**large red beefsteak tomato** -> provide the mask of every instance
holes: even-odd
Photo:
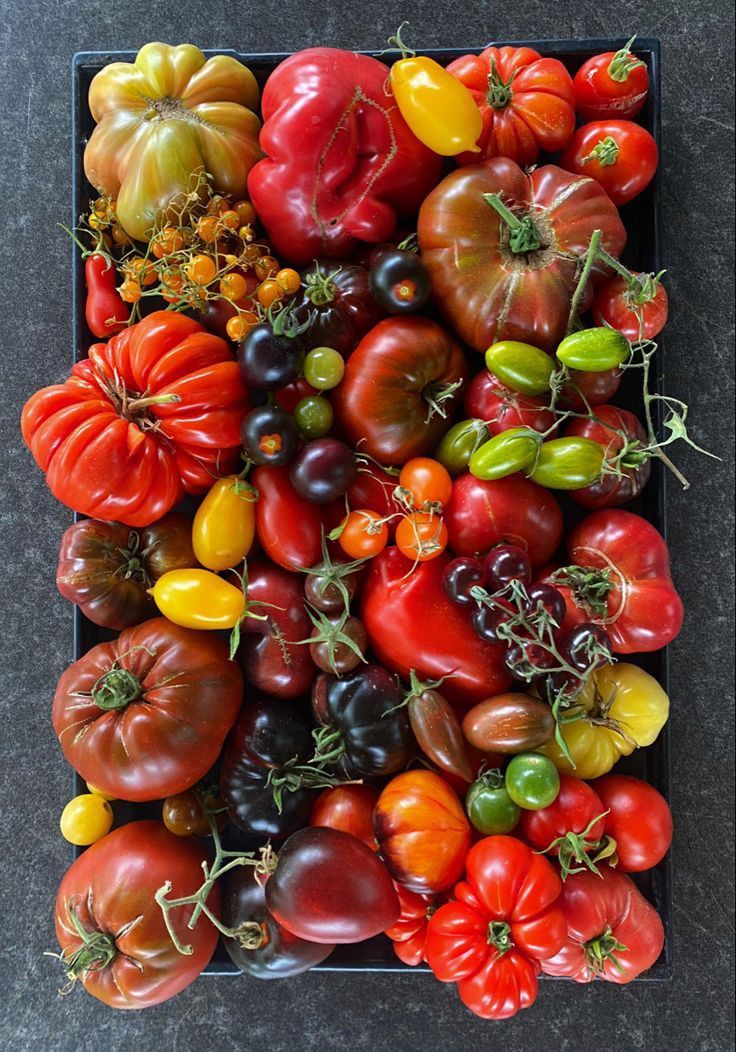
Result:
[[[40,390],[25,403],[21,420],[23,436],[55,497],[81,514],[134,526],[147,526],[167,513],[185,494],[206,492],[215,476],[228,474],[238,463],[240,448],[240,423],[248,405],[247,391],[242,383],[236,361],[226,342],[181,313],[157,311],[105,342],[91,346],[88,358],[74,364],[69,380]]]

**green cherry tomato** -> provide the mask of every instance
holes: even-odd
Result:
[[[485,359],[487,369],[508,387],[517,392],[532,395],[542,395],[549,391],[551,377],[555,369],[554,360],[545,352],[531,345],[515,341],[502,341],[492,345],[486,352]]]
[[[345,362],[342,356],[334,349],[327,347],[316,347],[307,353],[304,363],[304,377],[311,386],[318,390],[329,390],[338,386],[342,379],[345,371]]]
[[[493,480],[508,476],[533,465],[542,444],[542,436],[534,430],[524,427],[514,427],[496,435],[480,447],[470,458],[468,467],[470,472],[474,477],[484,480]]]
[[[510,761],[505,771],[505,786],[512,801],[525,810],[539,810],[552,804],[558,796],[560,788],[560,780],[558,771],[552,761],[542,754],[532,752],[515,755]]]
[[[521,809],[511,798],[504,782],[504,777],[500,769],[493,769],[482,773],[470,787],[466,796],[466,810],[473,827],[484,835],[502,835],[512,832],[521,817]]]
[[[585,438],[569,437],[551,440],[542,444],[534,467],[528,477],[537,484],[550,489],[573,490],[588,486],[600,479],[605,455],[603,447],[596,442]]]
[[[326,436],[332,426],[334,414],[329,400],[324,397],[316,395],[310,395],[299,401],[294,409],[294,417],[298,427],[305,438],[318,438]]]
[[[575,332],[566,337],[557,348],[556,355],[559,361],[569,368],[590,372],[602,372],[618,367],[631,356],[631,343],[620,331],[607,327],[596,327]]]
[[[435,453],[436,459],[444,466],[451,476],[456,476],[467,470],[468,464],[472,456],[482,445],[488,437],[488,430],[484,421],[477,419],[466,419],[452,426],[444,436]]]

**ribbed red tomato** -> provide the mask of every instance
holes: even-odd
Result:
[[[437,907],[438,896],[413,892],[395,882],[395,886],[401,909],[401,913],[397,921],[384,932],[392,942],[394,953],[405,965],[416,966],[426,959],[426,943],[429,919]]]

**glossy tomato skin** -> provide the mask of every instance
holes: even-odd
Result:
[[[563,522],[561,510],[553,494],[519,474],[496,480],[480,480],[466,473],[454,481],[452,498],[445,509],[445,520],[448,530],[450,549],[458,554],[473,555],[487,552],[493,546],[504,542],[518,546],[527,552],[533,566],[539,566],[549,561],[562,540]]]
[[[308,329],[301,337],[306,348],[329,347],[348,357],[365,334],[382,319],[383,312],[371,293],[368,269],[355,263],[320,260],[309,265],[302,273],[303,284],[297,307],[297,316],[301,321],[311,320]]]
[[[575,125],[573,85],[569,74],[561,62],[551,58],[542,58],[538,52],[526,47],[489,47],[478,56],[468,55],[455,60],[446,68],[470,91],[481,113],[483,128],[477,143],[481,153],[464,152],[456,158],[460,164],[477,164],[480,159],[498,156],[508,157],[523,166],[535,164],[540,151],[556,152],[564,148],[573,132]]]
[[[137,624],[156,614],[156,604],[147,591],[168,570],[194,567],[198,565],[192,546],[192,521],[185,516],[172,511],[158,522],[141,530],[134,530],[120,524],[91,519],[80,520],[68,528],[62,537],[56,574],[57,588],[64,597],[79,606],[86,617],[98,626],[119,630]]]
[[[669,312],[669,302],[667,292],[661,281],[657,282],[653,297],[638,304],[629,294],[629,285],[623,277],[615,275],[598,287],[594,297],[592,310],[594,319],[597,325],[609,325],[621,332],[630,340],[655,339],[666,324]]]
[[[607,808],[593,788],[583,781],[570,775],[561,774],[559,794],[553,803],[537,811],[523,810],[518,830],[535,850],[545,852],[555,840],[564,837],[569,833],[581,834],[588,829],[586,839],[598,844],[609,830],[605,813]],[[560,852],[557,845],[551,852],[556,855]]]
[[[378,465],[372,463],[366,471],[359,471],[355,480],[350,486],[347,496],[351,508],[372,510],[384,518],[395,515],[398,510],[398,505],[392,495],[398,484],[398,475],[390,474]],[[386,524],[391,536],[395,533],[396,519],[393,519]]]
[[[415,893],[395,882],[395,887],[399,900],[401,912],[396,922],[384,931],[388,938],[392,941],[394,952],[403,963],[412,966],[416,966],[426,959],[426,941],[429,918],[437,907],[438,896]]]
[[[445,982],[457,982],[461,999],[472,1012],[482,1018],[504,1019],[533,1004],[537,995],[540,960],[557,953],[564,942],[566,931],[565,918],[558,904],[562,883],[549,861],[515,838],[507,836],[492,836],[482,840],[471,849],[467,858],[466,879],[455,887],[454,900],[439,908],[430,919],[427,941],[427,960],[436,977]]]
[[[24,406],[21,423],[23,436],[56,499],[82,514],[132,526],[146,526],[163,517],[187,492],[197,494],[210,488],[213,476],[230,472],[239,460],[239,424],[248,407],[248,393],[240,379],[237,364],[228,345],[191,319],[174,311],[157,311],[103,343],[92,345],[88,357],[76,363],[67,382],[37,391]],[[140,392],[162,401],[138,406]]]
[[[283,790],[280,812],[268,779],[282,774],[292,761],[305,763],[312,754],[313,744],[308,723],[300,712],[284,705],[278,705],[267,699],[257,699],[244,705],[223,750],[220,768],[220,793],[232,819],[247,835],[256,847],[267,839],[280,840],[307,823],[314,795],[310,789]]]
[[[292,834],[280,850],[277,869],[266,884],[266,901],[269,909],[278,922],[299,937],[318,943],[358,943],[377,934],[395,922],[400,912],[399,902],[386,866],[365,843],[350,834],[327,827],[309,827]]]
[[[610,774],[595,781],[592,787],[609,813],[606,818],[606,831],[617,841],[618,870],[625,873],[640,872],[653,868],[664,858],[671,844],[673,828],[672,815],[666,800],[654,787],[639,779],[625,775]]]
[[[451,172],[426,198],[419,212],[418,233],[422,257],[430,273],[435,301],[461,340],[482,354],[497,341],[514,339],[549,351],[564,337],[577,270],[576,258],[585,253],[594,230],[601,229],[604,249],[617,257],[626,243],[626,231],[612,202],[595,180],[574,176],[551,164],[536,169],[529,177],[510,159],[499,157]],[[500,193],[504,200],[513,202],[519,215],[534,213],[543,247],[522,257],[509,251],[505,224],[483,195]],[[604,276],[603,268],[593,267],[593,284]],[[592,297],[592,286],[580,308],[586,309]]]
[[[266,555],[278,565],[292,571],[301,567],[311,567],[320,559],[322,530],[324,525],[324,515],[319,506],[301,497],[294,488],[289,477],[289,467],[259,467],[252,472],[250,479],[259,496],[256,506],[256,533]]]
[[[553,427],[555,418],[548,408],[549,398],[522,394],[507,387],[488,371],[484,369],[471,380],[466,390],[464,404],[465,410],[469,417],[484,421],[491,435],[495,435],[514,427],[528,427],[543,434]]]
[[[411,770],[398,775],[382,791],[374,813],[374,828],[380,851],[393,878],[411,891],[422,894],[446,892],[462,875],[471,835],[469,822],[455,792],[438,774],[427,770]]]
[[[453,776],[466,784],[473,780],[473,772],[467,752],[460,721],[453,707],[436,689],[425,689],[410,698],[407,708],[411,728],[422,752],[444,773]]]
[[[245,973],[259,979],[281,979],[299,975],[325,960],[333,952],[334,944],[321,944],[304,940],[294,935],[276,921],[266,905],[265,886],[260,879],[255,878],[252,867],[244,866],[234,870],[228,878],[222,901],[222,918],[225,925],[233,931],[242,925],[259,926],[261,944],[257,945],[259,937],[253,926],[248,932],[250,943],[246,945],[234,938],[222,938],[225,948],[232,961]]]
[[[373,828],[373,811],[379,795],[376,788],[368,784],[347,784],[332,787],[324,790],[317,796],[310,813],[309,822],[310,826],[327,826],[351,834],[364,842],[372,849],[377,848]]]
[[[619,984],[626,984],[650,968],[660,955],[664,942],[664,929],[659,915],[626,874],[604,866],[599,876],[589,871],[569,875],[558,901],[567,923],[567,937],[559,952],[542,961],[542,970],[549,975],[566,976],[582,983],[590,982],[597,978]],[[607,932],[620,946],[600,964],[595,961],[595,946]]]
[[[306,646],[295,646],[297,642],[308,638],[312,630],[312,624],[306,612],[301,578],[268,561],[258,559],[248,563],[247,601],[253,612],[267,620],[247,617],[241,623],[241,638],[238,657],[246,682],[274,697],[292,699],[303,695],[309,691],[317,673]]]
[[[638,196],[652,180],[658,164],[658,150],[656,142],[650,133],[638,124],[624,120],[593,121],[578,129],[573,136],[563,154],[560,163],[563,168],[580,176],[592,177],[601,185],[615,205],[622,206]],[[603,149],[602,144],[614,143],[610,154],[604,153],[598,155],[594,151]]]
[[[645,105],[649,86],[648,71],[644,62],[636,59],[623,48],[621,52],[606,52],[588,59],[577,72],[573,80],[573,87],[577,112],[583,121],[618,117],[630,119],[640,112]]]
[[[160,617],[123,631],[115,642],[98,644],[65,671],[59,681],[52,706],[52,722],[66,759],[87,782],[119,799],[139,802],[163,798],[189,789],[212,768],[242,703],[242,676],[237,665],[229,660],[226,642],[208,633],[181,628]]]
[[[445,415],[435,412],[430,415],[431,406],[429,400],[442,385],[460,384],[467,377],[464,353],[454,339],[436,323],[426,318],[415,315],[386,319],[374,327],[362,340],[348,361],[343,381],[333,393],[335,416],[351,445],[370,455],[384,465],[400,466],[412,458],[430,453],[449,426],[455,404],[460,404],[461,387],[454,391],[441,407]]]
[[[645,448],[648,443],[646,432],[637,417],[627,410],[604,404],[595,408],[595,419],[575,419],[565,428],[565,436],[591,439],[603,447],[606,462],[611,465],[624,446],[625,442],[638,443],[640,448]],[[571,491],[570,495],[575,502],[589,509],[614,507],[625,503],[639,495],[648,481],[651,473],[651,461],[647,459],[638,466],[627,466],[625,461],[618,465],[620,473],[603,473],[597,481],[586,487]]]
[[[169,880],[172,884],[170,898],[185,897],[202,886],[202,862],[208,857],[201,840],[173,836],[160,822],[148,820],[128,823],[113,831],[88,849],[68,868],[57,893],[55,913],[56,931],[61,948],[70,954],[82,945],[74,929],[69,909],[74,910],[85,929],[113,935],[116,952],[107,967],[82,973],[81,980],[89,993],[109,1006],[120,1009],[140,1009],[164,1002],[191,984],[209,962],[217,942],[217,931],[206,916],[201,916],[193,930],[187,926],[194,907],[186,906],[171,911],[171,920],[180,941],[193,947],[192,955],[180,955],[167,932],[162,912],[154,898],[156,891]],[[206,901],[209,909],[219,917],[220,889],[216,884]]]
[[[600,404],[605,403],[615,396],[621,384],[622,373],[619,368],[598,372],[586,372],[574,370],[569,370],[569,380],[560,393],[560,407],[578,412],[587,412],[587,406],[594,407]]]
[[[444,593],[442,580],[445,567],[450,560],[445,552],[433,560],[415,565],[395,548],[387,548],[371,561],[371,567],[362,595],[361,615],[373,650],[382,664],[407,678],[412,667],[423,680],[448,677],[442,685],[442,693],[451,703],[467,706],[505,689],[511,682],[503,663],[503,647],[480,640],[471,627],[470,612],[451,602]]]

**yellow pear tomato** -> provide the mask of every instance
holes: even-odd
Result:
[[[237,566],[247,556],[253,543],[255,531],[255,505],[258,495],[248,483],[233,475],[216,481],[204,498],[194,517],[192,531],[193,548],[198,562],[209,570],[220,571]]]
[[[161,613],[173,623],[186,628],[205,630],[233,629],[245,614],[245,598],[243,590],[208,570],[196,569],[171,570],[160,577],[150,591]]]

